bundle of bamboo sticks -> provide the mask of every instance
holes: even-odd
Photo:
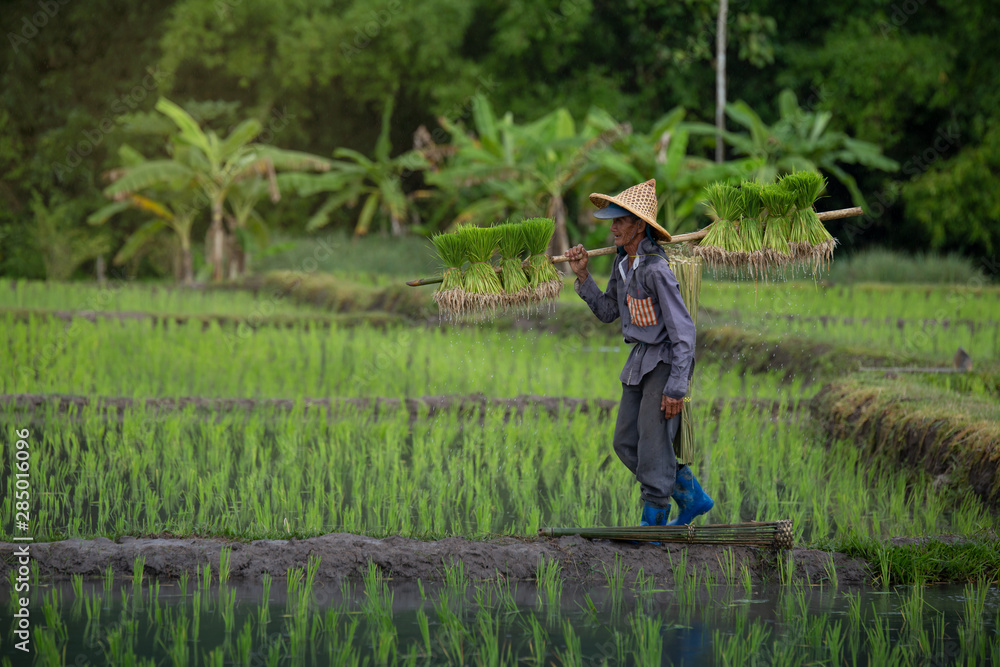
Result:
[[[791,549],[794,543],[792,521],[787,519],[773,522],[755,522],[732,524],[642,527],[586,527],[580,528],[548,527],[539,529],[538,536],[553,537],[577,535],[591,539],[605,539],[626,541],[661,542],[685,544],[732,545],[755,546],[779,549]]]

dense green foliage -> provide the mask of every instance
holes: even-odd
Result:
[[[579,0],[528,3],[445,0],[369,3],[352,0],[301,1],[101,0],[83,5],[55,3],[48,16],[36,1],[20,0],[6,4],[0,71],[0,272],[19,276],[67,275],[95,256],[114,253],[143,220],[126,216],[105,232],[84,228],[83,219],[100,206],[101,173],[117,165],[117,148],[127,140],[147,156],[159,143],[137,135],[136,113],[149,111],[158,96],[169,96],[222,134],[241,120],[254,117],[264,126],[266,143],[328,156],[338,147],[370,152],[381,129],[377,119],[388,97],[395,101],[391,145],[406,147],[421,124],[438,147],[449,139],[436,118],[454,126],[473,127],[474,97],[484,96],[498,113],[510,111],[517,124],[533,121],[558,108],[581,120],[593,105],[644,134],[673,107],[686,108],[690,121],[709,121],[714,107],[713,60],[716,3],[705,0],[666,4],[635,0],[623,6]],[[996,123],[1000,50],[994,38],[998,19],[989,2],[829,3],[820,8],[763,1],[734,3],[730,10],[728,98],[746,103],[730,114],[729,131],[744,128],[747,108],[773,129],[789,117],[777,103],[785,87],[797,94],[803,118],[821,119],[829,137],[853,137],[882,146],[902,169],[885,173],[848,162],[831,171],[830,209],[847,203],[854,180],[871,208],[871,218],[833,223],[830,230],[848,247],[878,243],[911,249],[941,248],[987,259],[997,246],[1000,226],[989,178],[999,150],[989,128]],[[380,191],[387,218],[411,207],[398,196],[424,187],[420,169],[403,169],[392,179],[366,181]],[[287,199],[266,214],[275,224],[301,231],[321,201]],[[664,149],[696,161],[709,156],[712,138],[683,136],[675,127]],[[801,154],[821,135],[790,133],[773,160]],[[565,197],[571,237],[585,235],[586,204]],[[353,208],[332,212],[331,222],[348,228],[365,221],[367,196]],[[559,198],[580,167],[557,151],[554,159],[571,161],[548,190]],[[687,177],[693,162],[657,175],[664,194]],[[448,216],[437,204],[414,212],[435,227]],[[153,253],[136,270],[170,272],[166,258]],[[683,192],[665,195],[665,209],[684,201]],[[633,166],[648,176],[654,171],[644,158]],[[841,160],[861,144],[840,143]],[[622,169],[610,188],[629,185]],[[761,138],[752,131],[732,145]]]

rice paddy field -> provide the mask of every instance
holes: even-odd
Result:
[[[288,299],[236,290],[189,292],[156,286],[119,285],[115,288],[0,282],[0,418],[8,432],[29,430],[32,489],[29,530],[35,541],[153,536],[220,538],[229,546],[181,577],[157,577],[144,558],[73,576],[31,568],[32,654],[15,649],[15,568],[0,586],[0,664],[240,665],[285,664],[720,664],[991,664],[1000,651],[1000,601],[997,508],[921,469],[875,460],[849,438],[834,438],[812,417],[811,400],[830,378],[784,370],[750,374],[739,364],[705,354],[697,365],[693,396],[697,476],[717,501],[708,523],[792,519],[797,545],[830,551],[829,564],[806,573],[792,551],[770,554],[773,570],[752,567],[730,548],[718,548],[710,569],[681,546],[621,545],[623,558],[593,564],[593,576],[582,579],[555,559],[538,561],[530,579],[473,579],[460,559],[444,563],[436,576],[407,580],[370,561],[357,563],[354,576],[330,580],[319,557],[258,577],[231,577],[233,549],[254,540],[304,540],[331,533],[438,540],[455,537],[483,546],[510,539],[532,543],[540,526],[635,525],[640,509],[637,485],[610,449],[621,366],[628,351],[613,327],[582,321],[578,297],[565,288],[556,312],[526,324],[458,326],[432,319],[404,324],[330,321],[314,326],[327,311]],[[821,285],[811,282],[704,282],[699,328],[738,327],[749,336],[788,337],[848,348],[904,352],[924,365],[947,366],[959,345],[972,356],[978,375],[912,378],[927,390],[978,402],[977,420],[1000,422],[1000,402],[990,378],[999,358],[1000,289],[985,286]],[[0,543],[23,534],[15,528],[16,458],[0,458]],[[652,549],[670,563],[669,579],[626,566],[626,555]],[[866,582],[844,583],[833,553],[864,559]],[[73,317],[79,311],[208,316],[197,320]],[[240,329],[219,315],[244,318],[283,315],[282,325]]]

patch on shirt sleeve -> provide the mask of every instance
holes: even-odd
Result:
[[[658,322],[652,298],[640,299],[635,299],[631,295],[627,295],[627,302],[633,323],[639,326],[655,326]]]

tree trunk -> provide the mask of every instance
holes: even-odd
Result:
[[[728,0],[720,0],[719,10],[717,23],[716,86],[717,103],[716,110],[716,140],[715,161],[721,164],[724,160],[724,152],[723,133],[725,129],[726,81],[726,36],[728,9]]]
[[[103,288],[106,284],[106,263],[103,255],[99,255],[96,259],[96,276],[98,284]]]
[[[223,279],[224,273],[224,256],[225,230],[223,226],[223,199],[217,196],[212,203],[212,223],[209,231],[210,255],[209,260],[213,268],[213,281],[219,282]]]
[[[564,255],[569,248],[569,244],[567,226],[567,210],[562,196],[558,195],[552,195],[548,210],[548,216],[555,222],[555,229],[552,240],[549,247],[551,256]],[[569,270],[568,265],[556,267],[565,275]]]
[[[191,286],[194,281],[192,256],[190,246],[183,246],[181,252],[181,280],[185,286]]]

